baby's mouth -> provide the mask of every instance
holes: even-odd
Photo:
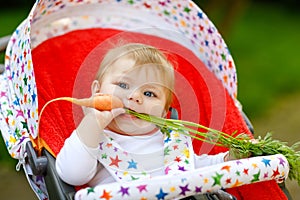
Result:
[[[135,116],[130,114],[128,111],[138,112],[132,109],[128,108],[125,107],[126,112],[120,116],[122,116],[122,117],[134,120],[139,119],[139,118]]]

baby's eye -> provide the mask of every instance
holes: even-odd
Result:
[[[129,85],[125,83],[121,82],[117,84],[119,85],[118,86],[124,89],[129,89]]]
[[[156,97],[156,96],[153,92],[149,91],[145,91],[144,94],[145,96],[150,97]]]

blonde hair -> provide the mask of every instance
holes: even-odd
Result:
[[[164,85],[166,93],[166,101],[165,110],[168,110],[172,102],[175,81],[174,72],[174,67],[168,60],[165,54],[160,50],[152,46],[147,45],[138,43],[131,43],[116,47],[108,51],[104,57],[100,65],[100,69],[96,75],[96,79],[101,83],[102,80],[105,74],[116,60],[124,56],[128,56],[133,59],[135,63],[134,67],[142,66],[146,64],[154,64],[160,72],[162,80],[165,80]]]

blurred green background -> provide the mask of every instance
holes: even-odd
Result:
[[[210,18],[219,30],[228,46],[233,56],[237,68],[238,78],[238,98],[242,104],[245,112],[253,123],[257,135],[263,135],[268,131],[272,131],[275,138],[286,141],[290,144],[300,140],[300,57],[298,54],[300,51],[300,1],[294,0],[209,0],[198,1],[196,2]],[[7,1],[1,0],[0,13],[0,37],[11,34],[15,29],[27,16],[34,2],[33,0],[13,0]],[[10,158],[4,145],[3,140],[0,140],[0,184],[0,189],[7,188],[7,185],[21,182],[20,190],[25,191],[25,193],[16,193],[16,200],[19,197],[23,199],[32,199],[33,195],[21,172],[17,173],[13,171],[16,161]],[[288,187],[294,199],[300,199],[299,187],[293,182],[287,181]],[[3,64],[3,54],[2,52],[0,60]],[[7,198],[13,199],[11,192]],[[2,193],[0,197],[5,197],[6,192]]]

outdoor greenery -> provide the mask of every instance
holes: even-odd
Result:
[[[255,4],[251,8],[240,20],[233,28],[232,32],[227,39],[227,43],[236,63],[238,73],[239,89],[239,99],[242,103],[247,114],[252,118],[259,116],[266,110],[271,108],[273,103],[284,96],[299,92],[300,78],[299,80],[300,70],[300,61],[297,48],[300,46],[300,28],[299,23],[300,17],[300,13],[290,11],[281,7],[271,7],[268,5]]]

